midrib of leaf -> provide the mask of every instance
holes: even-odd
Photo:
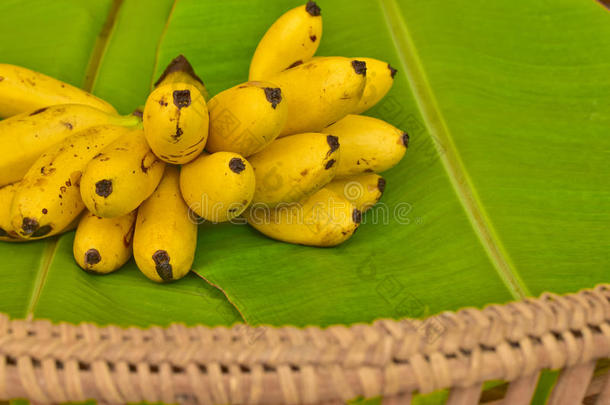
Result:
[[[102,60],[115,25],[117,16],[123,2],[123,0],[114,0],[104,24],[97,38],[91,54],[88,66],[86,72],[83,87],[86,91],[91,91],[95,83]],[[56,236],[45,241],[45,248],[42,255],[39,268],[37,272],[35,281],[26,312],[26,317],[32,317],[45,284],[50,267],[57,251],[60,236]]]
[[[430,86],[416,48],[402,13],[395,0],[379,0],[383,13],[408,81],[427,128],[436,139],[434,143],[447,174],[473,228],[499,276],[515,299],[521,299],[527,296],[531,295],[514,267],[493,226],[479,198],[471,180],[464,166],[449,129],[438,106],[436,98]]]

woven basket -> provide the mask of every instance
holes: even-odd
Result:
[[[486,403],[514,405],[530,404],[542,369],[562,369],[548,404],[610,404],[610,362],[602,360],[610,358],[610,285],[601,285],[593,289],[566,296],[551,294],[505,305],[492,305],[483,310],[469,309],[445,313],[422,320],[379,320],[370,325],[295,328],[253,327],[237,325],[232,328],[174,325],[167,328],[153,327],[146,330],[113,326],[53,324],[47,321],[10,320],[0,315],[0,398],[28,398],[35,403],[54,403],[95,399],[100,403],[117,404],[143,401],[192,404],[340,404],[359,396],[368,397],[383,396],[382,404],[409,404],[413,392],[426,393],[441,389],[449,389],[448,405]],[[490,380],[501,380],[493,390],[482,391],[483,383]]]

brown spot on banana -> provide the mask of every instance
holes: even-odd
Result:
[[[310,37],[309,37],[312,42],[315,42],[317,40],[317,36],[315,35],[310,35]]]
[[[125,235],[123,237],[123,243],[125,247],[129,247],[132,245],[135,227],[136,222],[134,221],[133,221],[129,229]]]
[[[229,163],[229,167],[234,173],[238,174],[242,172],[246,167],[242,159],[238,158],[232,158]]]
[[[189,90],[175,90],[173,93],[173,101],[175,106],[179,109],[190,106],[191,102],[191,95]]]
[[[92,248],[85,252],[85,261],[84,259],[85,264],[90,265],[94,265],[100,262],[102,258],[98,250],[94,248]]]
[[[410,138],[409,134],[407,132],[403,132],[402,137],[401,135],[402,144],[406,147],[404,148],[408,148],[409,144]]]
[[[112,181],[110,180],[105,179],[99,181],[95,184],[96,190],[96,194],[102,197],[106,198],[111,194],[113,190]]]
[[[313,1],[309,1],[305,6],[307,13],[311,15],[312,16],[320,16],[321,14],[321,8]]]
[[[354,209],[352,213],[352,219],[354,223],[359,224],[361,223],[362,218],[362,214],[360,210],[356,209]]]
[[[336,159],[332,159],[328,161],[325,166],[325,169],[328,170],[333,166],[336,161],[334,160]]]
[[[327,142],[330,147],[330,149],[326,156],[329,156],[334,152],[340,147],[339,138],[336,136],[332,135],[328,135],[327,138]]]
[[[48,107],[45,107],[41,108],[29,114],[29,116],[33,116],[41,113],[47,110]]]
[[[23,217],[21,229],[23,234],[26,235],[30,235],[34,233],[39,227],[39,224],[37,220],[33,218],[25,217],[24,219]]]
[[[362,61],[354,60],[351,63],[355,73],[361,75],[366,76],[366,72],[367,70],[366,66],[366,62]]]
[[[275,109],[280,102],[282,101],[281,90],[280,88],[275,88],[265,87],[263,89],[265,93],[266,98],[269,103],[271,103],[272,108]]]
[[[287,67],[285,70],[287,70],[300,65],[304,63],[303,62],[302,60],[298,60],[296,61]]]
[[[142,159],[140,168],[143,173],[147,173],[147,172],[152,166],[158,162],[157,156],[153,154],[155,153],[149,152]],[[166,159],[169,157],[163,156],[161,156],[162,158]]]
[[[34,238],[42,237],[48,234],[52,231],[52,226],[50,225],[46,225],[41,227],[31,234],[31,237],[36,237]]]
[[[382,195],[385,189],[386,184],[386,180],[384,178],[380,177],[378,180],[378,182],[377,187],[381,194],[382,192]]]
[[[169,281],[173,280],[173,276],[172,267],[169,263],[170,262],[170,258],[168,254],[165,250],[157,250],[152,256],[153,261],[154,261],[157,272],[161,279],[165,281]]]

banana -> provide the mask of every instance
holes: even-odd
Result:
[[[281,203],[289,203],[298,201],[314,193],[332,180],[335,175],[339,153],[339,143],[337,137],[318,133],[305,133],[275,140],[266,148],[248,159],[255,170],[256,186],[252,203],[261,204],[273,207]]]
[[[11,242],[23,242],[42,239],[52,236],[70,231],[76,228],[79,220],[76,219],[70,223],[67,227],[62,230],[56,230],[42,236],[36,237],[31,237],[27,239],[22,238],[14,229],[11,222],[10,211],[12,201],[17,188],[18,183],[14,183],[0,188],[0,241]]]
[[[179,173],[177,168],[168,166],[161,182],[156,191],[139,207],[134,237],[134,258],[141,272],[150,279],[157,282],[165,282],[179,279],[183,277],[190,271],[196,249],[197,233],[197,226],[195,222],[190,220],[189,210],[181,196],[179,184]]]
[[[0,64],[0,117],[4,118],[58,104],[80,104],[87,105],[111,114],[118,114],[113,106],[83,90],[48,76],[23,67],[7,64]]]
[[[213,97],[208,104],[210,119],[210,127],[206,150],[213,152],[226,151],[238,153],[245,157],[249,156],[261,150],[278,136],[286,122],[288,112],[286,103],[282,97],[281,89],[274,84],[267,82],[247,82],[224,91]]]
[[[325,128],[324,132],[338,137],[341,145],[341,156],[336,173],[336,178],[344,178],[352,175],[369,172],[382,172],[394,166],[402,159],[408,147],[409,139],[408,134],[381,120],[367,116],[349,115],[341,120]]]
[[[22,241],[14,231],[11,223],[10,214],[10,208],[16,189],[17,183],[13,183],[2,187],[0,187],[0,241]]]
[[[306,132],[319,132],[326,126],[342,118],[356,108],[362,96],[366,81],[366,63],[358,60],[340,57],[329,57],[310,61],[272,76],[268,80],[281,88],[288,107],[288,118],[280,136]]]
[[[125,215],[114,218],[101,218],[89,212],[83,215],[78,225],[73,244],[73,252],[75,260],[81,268],[90,273],[97,274],[106,274],[119,269],[129,260],[132,254],[132,242],[136,216],[136,212],[134,211]]]
[[[250,203],[254,194],[255,184],[254,169],[241,155],[230,152],[218,152],[213,154],[200,156],[195,160],[183,166],[180,173],[180,187],[182,195],[192,211],[204,219],[213,222],[221,222],[228,221],[241,214]]]
[[[326,188],[322,189],[300,203],[295,203],[273,209],[263,206],[254,205],[245,212],[245,217],[249,224],[268,237],[286,242],[311,246],[325,247],[338,245],[350,238],[358,227],[361,220],[361,212],[350,202],[340,195]]]
[[[0,121],[0,150],[4,156],[0,159],[0,186],[20,180],[36,160],[49,148],[77,132],[92,126],[107,124],[126,125],[134,125],[140,121],[136,116],[117,116],[86,105],[67,104],[53,106],[22,114]]]
[[[344,179],[335,180],[324,187],[342,196],[351,202],[359,211],[364,212],[374,206],[380,199],[385,189],[386,182],[384,178],[379,175],[372,173],[365,173],[348,177]]]
[[[169,63],[165,70],[154,85],[157,88],[161,83],[165,84],[174,83],[186,83],[195,86],[207,101],[209,99],[209,95],[204,83],[200,77],[195,72],[191,64],[183,55],[179,55]]]
[[[322,32],[322,23],[321,10],[314,1],[310,1],[305,5],[299,6],[285,13],[271,25],[259,43],[252,59],[249,72],[249,80],[263,80],[274,74],[290,67],[307,61],[314,55],[320,43]]]
[[[132,130],[128,127],[112,125],[102,125],[88,128],[75,134],[56,145],[42,155],[34,164],[17,187],[11,208],[11,224],[20,237],[27,238],[44,236],[65,228],[77,217],[84,207],[80,194],[79,185],[82,172],[88,162],[107,145]]]
[[[146,102],[144,112],[144,131],[146,139],[154,153],[165,162],[176,164],[184,164],[196,158],[204,148],[207,141],[209,118],[205,100],[199,91],[195,86],[184,83],[161,83],[149,96]]]
[[[365,62],[367,67],[366,83],[362,97],[357,106],[352,112],[354,114],[360,114],[369,109],[379,102],[389,91],[392,87],[397,70],[392,67],[389,63],[371,58],[359,58],[356,60],[361,60]]]
[[[98,216],[109,218],[123,216],[134,210],[154,192],[162,177],[165,167],[165,163],[159,160],[149,147],[146,141],[142,129],[132,131],[101,150],[87,165],[80,182],[80,192],[83,201],[88,210]]]

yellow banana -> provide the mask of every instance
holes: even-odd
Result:
[[[10,211],[12,201],[17,188],[18,183],[14,183],[0,188],[0,241],[11,242],[23,242],[42,239],[52,236],[70,231],[76,228],[78,222],[77,218],[65,228],[62,230],[55,230],[44,235],[36,237],[24,238],[20,237],[13,227],[11,222]]]
[[[183,83],[162,83],[149,96],[146,102],[144,112],[144,131],[146,139],[154,153],[165,162],[176,164],[184,164],[196,158],[204,148],[208,135],[209,118],[205,100],[197,88],[189,84]]]
[[[408,134],[381,120],[367,116],[353,115],[348,116],[324,129],[324,132],[337,136],[341,145],[341,157],[336,174],[336,178],[342,178],[357,174],[369,172],[382,172],[394,166],[402,159],[408,147],[409,139]]]
[[[252,203],[263,204],[273,207],[278,204],[298,201],[314,193],[333,179],[339,158],[339,142],[335,136],[318,133],[305,133],[275,140],[266,148],[248,159],[255,170],[256,186]]]
[[[196,249],[197,233],[197,224],[189,217],[189,210],[180,193],[178,168],[168,166],[161,182],[156,191],[139,207],[134,237],[134,258],[141,272],[150,279],[157,282],[165,282],[179,279],[183,277],[190,271]]]
[[[206,220],[213,222],[221,222],[228,221],[241,214],[251,202],[255,187],[255,178],[252,166],[241,155],[230,152],[219,152],[209,155],[205,154],[182,167],[180,175],[180,186],[182,195],[192,211]]]
[[[101,218],[89,212],[83,215],[78,225],[73,244],[73,252],[75,260],[81,268],[90,273],[99,274],[106,274],[119,269],[129,260],[132,254],[132,242],[136,216],[136,212],[134,211],[125,215],[114,218]]]
[[[79,185],[82,172],[88,162],[107,145],[132,130],[128,127],[112,125],[103,125],[89,128],[75,134],[56,145],[42,155],[33,165],[18,185],[11,207],[11,224],[20,237],[27,238],[44,236],[65,228],[77,217],[84,207],[80,194]]]
[[[322,188],[313,195],[299,203],[295,203],[273,209],[264,206],[254,205],[244,213],[249,224],[268,237],[286,242],[311,246],[335,246],[349,239],[358,227],[361,220],[361,212],[342,196],[331,191],[326,188]]]
[[[83,90],[48,76],[23,67],[7,64],[0,64],[0,117],[4,118],[46,107],[59,104],[84,104],[115,115],[117,111],[108,103]]]
[[[11,223],[10,212],[10,208],[16,189],[17,183],[14,183],[0,187],[0,241],[22,241],[14,231]]]
[[[314,55],[320,43],[322,32],[322,23],[321,10],[314,1],[310,1],[305,5],[299,6],[285,13],[271,25],[259,43],[251,61],[249,76],[249,80],[263,80],[280,71],[307,61]]]
[[[134,125],[140,121],[136,116],[117,116],[86,105],[67,104],[53,106],[28,113],[22,114],[0,121],[0,150],[4,156],[0,159],[0,186],[20,180],[36,160],[49,148],[77,132],[92,126],[107,124],[126,125]]]
[[[83,173],[80,184],[80,192],[83,201],[88,210],[98,216],[107,218],[123,216],[134,210],[154,192],[162,177],[165,167],[165,163],[158,159],[148,146],[141,129],[137,129],[116,140],[98,153],[87,165]]]
[[[356,208],[362,212],[366,211],[375,205],[381,197],[384,191],[386,183],[385,179],[377,174],[368,173],[356,175],[341,179],[335,180],[324,187],[342,196],[351,202]]]
[[[163,83],[163,84],[176,83],[186,83],[195,86],[207,101],[209,99],[209,95],[203,81],[195,72],[191,64],[183,55],[179,55],[169,63],[165,70],[154,85],[156,87]]]
[[[329,57],[314,60],[281,72],[269,78],[270,82],[277,84],[281,88],[288,107],[288,118],[280,136],[306,132],[319,132],[326,126],[342,118],[356,108],[362,96],[366,80],[366,64],[362,61],[340,57]]]
[[[356,60],[361,60],[365,62],[367,67],[366,82],[363,94],[357,106],[352,112],[354,114],[359,114],[369,109],[379,102],[389,91],[393,84],[395,75],[398,71],[386,62],[371,58],[359,58]]]
[[[210,119],[210,128],[206,149],[211,152],[228,151],[238,153],[245,157],[249,156],[261,150],[278,136],[285,124],[288,112],[286,103],[282,98],[281,89],[274,84],[267,82],[247,82],[224,91],[213,97],[208,104]]]

